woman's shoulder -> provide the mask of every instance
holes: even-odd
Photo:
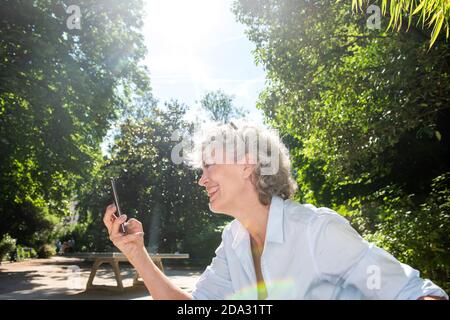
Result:
[[[330,222],[343,223],[348,223],[348,220],[335,211],[329,208],[325,207],[317,207],[311,204],[306,203],[302,204],[293,200],[288,199],[284,201],[284,215],[287,223],[299,223],[310,226],[318,225]]]
[[[284,225],[287,230],[291,230],[290,234],[303,234],[318,252],[322,252],[328,248],[349,246],[353,246],[355,252],[359,252],[367,247],[367,244],[346,218],[330,208],[324,207],[319,207],[309,204],[302,204],[286,201],[285,208],[285,214],[286,220]]]

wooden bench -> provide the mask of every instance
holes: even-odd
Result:
[[[128,260],[125,255],[119,252],[109,252],[105,253],[101,252],[91,252],[89,253],[83,253],[65,254],[65,256],[70,257],[79,258],[94,262],[91,271],[88,282],[87,283],[86,290],[97,289],[115,289],[121,291],[125,290],[124,289],[120,272],[119,262],[127,262]],[[112,266],[115,277],[117,283],[117,287],[101,285],[94,285],[93,282],[98,269],[103,263],[108,263]],[[185,259],[189,258],[189,254],[173,253],[175,254],[150,254],[151,259],[162,272],[164,271],[162,259]],[[139,280],[139,275],[136,270],[133,279],[133,286],[139,284],[144,283]]]

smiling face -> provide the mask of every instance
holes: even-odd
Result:
[[[217,213],[223,213],[227,214],[231,213],[237,209],[237,203],[248,195],[249,190],[254,192],[254,188],[250,181],[251,169],[249,165],[241,164],[204,164],[202,168],[203,171],[202,176],[198,182],[200,186],[203,186],[207,191],[209,198],[209,206],[211,211]]]
[[[224,213],[234,217],[239,215],[248,208],[260,205],[265,206],[269,205],[274,194],[286,200],[293,195],[297,187],[295,182],[291,175],[289,152],[276,131],[271,129],[251,124],[244,121],[237,125],[233,123],[220,125],[215,123],[205,127],[200,133],[196,134],[193,147],[187,154],[188,163],[194,168],[203,170],[202,178],[197,183],[205,188],[210,200],[210,210],[217,213]]]

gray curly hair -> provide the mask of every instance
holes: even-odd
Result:
[[[243,163],[246,159],[245,154],[249,156],[246,160],[256,165],[252,176],[252,182],[258,193],[260,202],[265,205],[270,204],[272,196],[276,195],[284,199],[290,199],[297,189],[297,185],[291,175],[291,164],[288,150],[281,140],[277,131],[275,130],[251,123],[242,121],[238,121],[223,125],[213,124],[202,127],[202,132],[198,132],[194,140],[193,150],[187,156],[188,163],[194,168],[201,168],[207,164],[212,163]],[[222,152],[215,152],[220,149],[226,151],[226,155]]]

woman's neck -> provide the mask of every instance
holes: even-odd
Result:
[[[264,205],[260,202],[257,193],[245,198],[240,201],[238,208],[233,216],[246,228],[250,235],[253,244],[254,244],[258,247],[263,248],[265,241],[268,218],[270,205]]]

